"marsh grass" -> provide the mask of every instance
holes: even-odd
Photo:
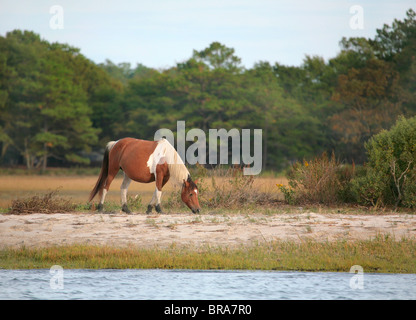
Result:
[[[348,272],[353,265],[360,265],[367,272],[416,273],[416,239],[404,239],[396,240],[386,234],[370,240],[349,242],[345,241],[325,242],[320,242],[312,240],[300,241],[278,241],[258,243],[249,246],[231,247],[220,247],[206,246],[200,247],[172,245],[168,247],[139,248],[135,247],[118,248],[105,246],[75,245],[43,248],[3,248],[0,252],[0,268],[16,269],[49,268],[56,263],[64,268],[84,268],[97,269],[107,268],[124,269],[128,268],[137,269],[151,269],[155,268],[170,269],[274,270],[323,271],[333,271]]]
[[[258,204],[275,201],[278,197],[283,201],[283,196],[276,186],[277,182],[286,183],[286,177],[255,177],[243,176],[238,168],[219,168],[212,170],[207,170],[201,166],[197,170],[192,171],[192,178],[199,179],[198,185],[201,204],[205,209],[213,206],[217,209],[224,205],[228,208],[240,208],[250,205],[254,207]],[[88,211],[93,207],[87,202],[89,194],[96,182],[97,176],[81,176],[45,175],[0,175],[0,208],[10,208],[12,201],[17,198],[24,199],[35,195],[46,194],[53,190],[59,189],[59,197],[70,199],[75,203],[77,211]],[[146,184],[133,182],[130,186],[128,193],[132,198],[129,202],[129,206],[134,206],[136,212],[145,212],[148,203],[152,197],[155,188],[154,183]],[[170,181],[163,189],[162,206],[177,210],[185,207],[180,198],[180,191]],[[105,203],[105,209],[109,211],[120,211],[120,187],[123,179],[122,175],[118,175],[112,184]],[[97,204],[98,197],[92,202]],[[236,192],[231,192],[234,187]]]

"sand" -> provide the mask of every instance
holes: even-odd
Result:
[[[371,239],[379,235],[389,235],[398,240],[403,237],[414,238],[416,234],[416,215],[407,214],[367,215],[304,212],[271,214],[220,214],[206,214],[196,215],[189,213],[151,215],[139,214],[128,215],[121,213],[107,214],[87,213],[38,214],[16,215],[0,214],[0,247],[37,247],[76,244],[105,245],[121,247],[126,246],[151,247],[155,246],[165,247],[173,244],[186,246],[191,245],[233,246],[246,245],[276,240],[302,241],[308,239],[320,241],[353,240]]]

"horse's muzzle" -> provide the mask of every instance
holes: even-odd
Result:
[[[199,208],[197,209],[192,209],[192,212],[195,213],[193,214],[200,213],[200,209]]]

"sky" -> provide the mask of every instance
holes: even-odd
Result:
[[[101,63],[108,59],[114,63],[129,62],[134,67],[139,63],[151,68],[164,69],[171,67],[190,58],[194,50],[200,51],[208,47],[215,40],[235,49],[235,54],[242,59],[242,65],[249,69],[257,62],[261,61],[296,66],[301,65],[306,55],[318,55],[327,60],[336,56],[340,50],[339,41],[344,37],[359,37],[374,38],[377,29],[386,24],[391,25],[394,19],[402,20],[409,8],[416,9],[416,0],[281,0],[120,0],[116,1],[94,0],[0,0],[0,35],[5,36],[7,32],[17,29],[35,31],[43,39],[53,42],[65,43],[81,49],[82,54],[97,63]],[[55,11],[54,6],[59,6],[59,11]]]

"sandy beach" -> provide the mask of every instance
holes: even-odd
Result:
[[[308,239],[320,241],[353,240],[371,239],[379,235],[389,235],[398,240],[403,237],[416,238],[416,216],[407,214],[366,215],[302,212],[301,213],[263,214],[240,214],[236,213],[224,214],[207,214],[195,215],[190,213],[150,215],[140,214],[128,215],[120,213],[107,214],[93,213],[34,214],[20,215],[0,214],[0,247],[39,247],[74,244],[105,245],[121,247],[128,246],[148,247],[157,246],[165,247],[173,244],[186,246],[190,245],[233,246],[254,244],[260,242],[279,240],[301,241]]]

